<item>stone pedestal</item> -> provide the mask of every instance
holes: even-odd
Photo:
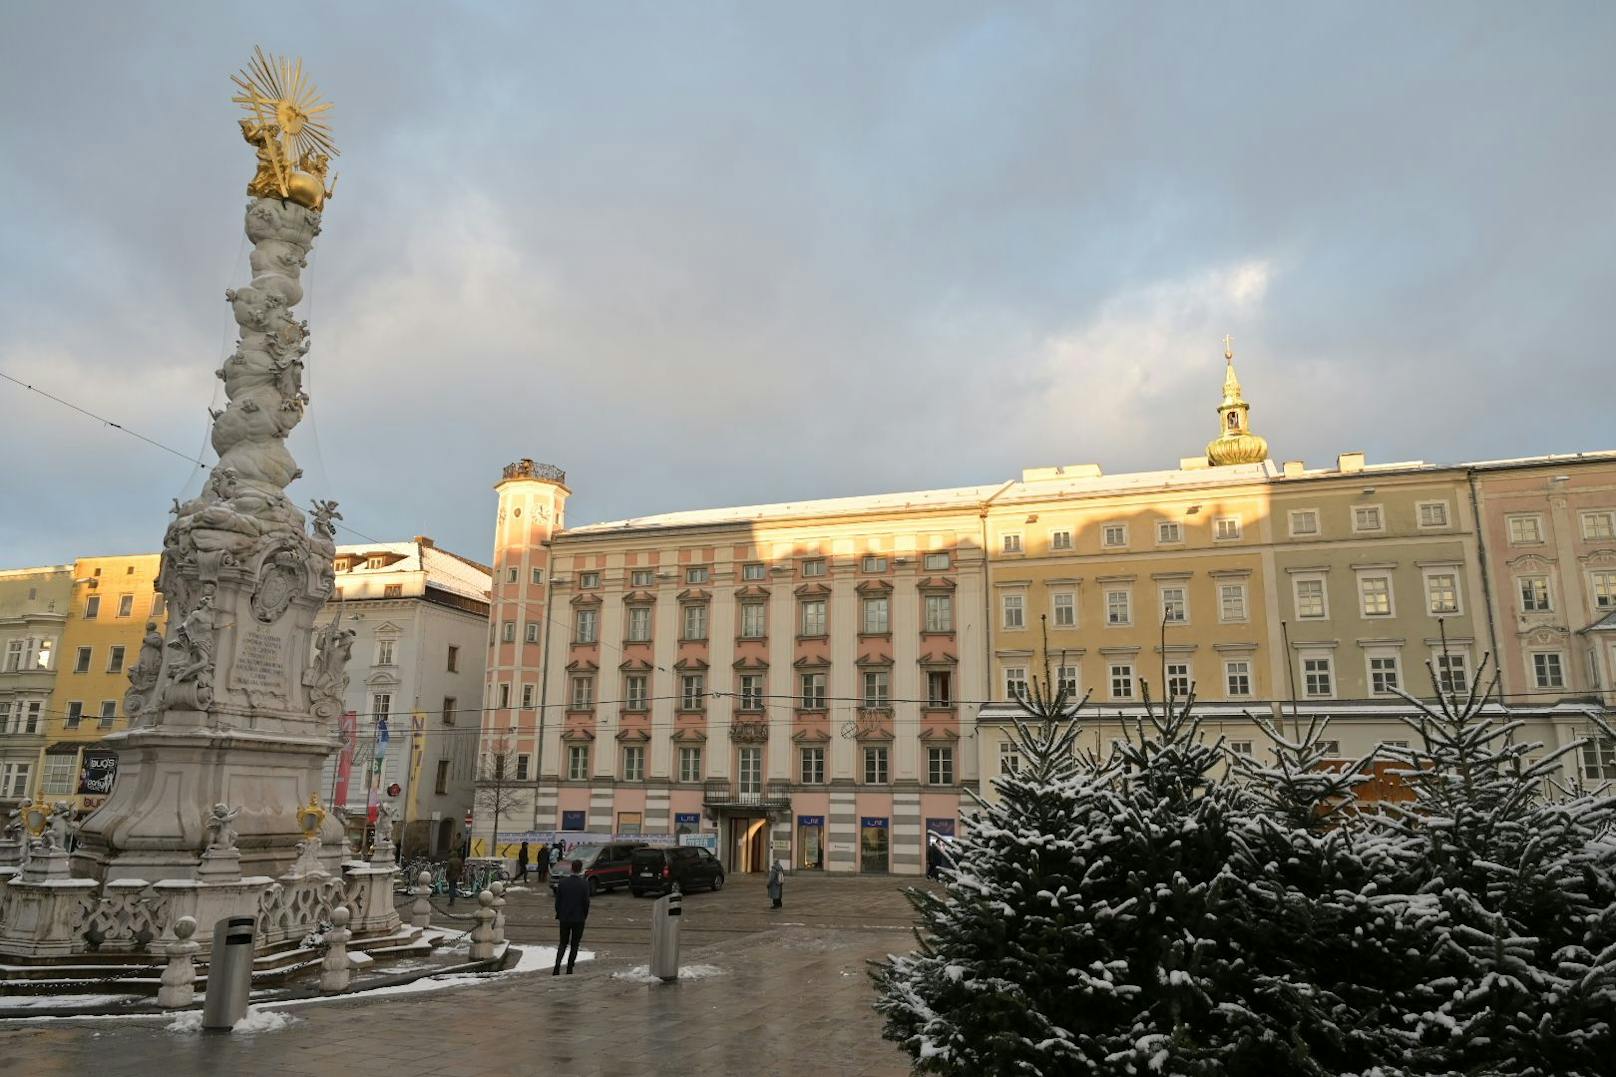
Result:
[[[244,916],[259,919],[263,897],[275,881],[262,875],[226,881],[208,882],[193,880],[163,880],[151,885],[151,889],[158,898],[165,912],[163,941],[174,941],[173,926],[182,917],[190,916],[198,926],[197,935],[204,949],[210,948],[214,926],[222,918]]]
[[[343,866],[343,870],[347,902],[353,913],[351,928],[355,935],[361,938],[394,933],[401,925],[401,918],[394,907],[393,894],[394,871],[391,865],[377,865],[351,860]]]
[[[84,950],[84,940],[73,931],[82,899],[96,892],[97,886],[93,881],[60,877],[30,877],[26,874],[11,880],[3,891],[4,911],[0,918],[0,951],[20,957],[44,957],[65,956]]]

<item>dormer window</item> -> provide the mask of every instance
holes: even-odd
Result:
[[[386,567],[387,561],[385,555],[372,555],[366,558],[366,569],[380,569]]]

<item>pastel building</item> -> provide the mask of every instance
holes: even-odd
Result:
[[[60,643],[69,612],[74,576],[71,563],[0,571],[0,814],[8,813],[24,799],[32,799],[38,793],[40,754],[45,744],[50,699],[59,665]]]

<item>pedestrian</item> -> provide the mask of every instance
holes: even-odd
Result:
[[[524,840],[520,846],[518,857],[518,873],[515,882],[525,882],[528,873],[530,852],[528,842]]]
[[[552,869],[558,866],[561,860],[564,848],[564,842],[558,840],[553,847],[551,853],[551,865]]]
[[[457,850],[451,853],[445,869],[445,881],[448,887],[449,905],[454,905],[464,866],[463,859]]]
[[[567,973],[572,974],[590,905],[589,886],[583,875],[583,864],[581,860],[572,860],[571,873],[559,879],[555,889],[555,912],[559,927],[559,943],[552,975],[560,975],[564,955]]]
[[[784,877],[785,873],[782,860],[775,860],[770,870],[767,885],[768,894],[772,900],[772,908],[778,909],[782,907]]]
[[[541,882],[549,876],[550,853],[548,844],[541,843],[535,851],[534,860],[535,869]]]

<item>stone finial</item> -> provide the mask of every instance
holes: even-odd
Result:
[[[505,927],[506,919],[504,910],[508,900],[504,896],[506,886],[504,882],[496,881],[491,884],[490,890],[494,898],[493,906],[495,913],[495,917],[492,923],[492,941],[496,944],[505,942]]]
[[[418,876],[417,885],[414,889],[415,899],[411,911],[411,925],[424,930],[430,926],[431,907],[429,897],[432,891],[432,873],[424,870]]]
[[[187,1008],[194,1002],[196,974],[194,958],[200,947],[192,938],[198,925],[194,917],[187,915],[176,920],[173,926],[175,940],[165,947],[168,962],[161,977],[157,1003],[165,1009]]]
[[[327,949],[321,963],[320,987],[323,992],[333,993],[344,991],[351,985],[351,968],[346,946],[353,934],[348,928],[352,912],[345,906],[338,906],[332,910],[331,916],[333,927],[324,933]]]
[[[492,892],[485,889],[478,894],[479,908],[474,912],[478,924],[472,929],[469,956],[472,961],[492,960],[495,953],[495,943],[493,935],[493,923],[496,917],[494,906],[495,898]]]

